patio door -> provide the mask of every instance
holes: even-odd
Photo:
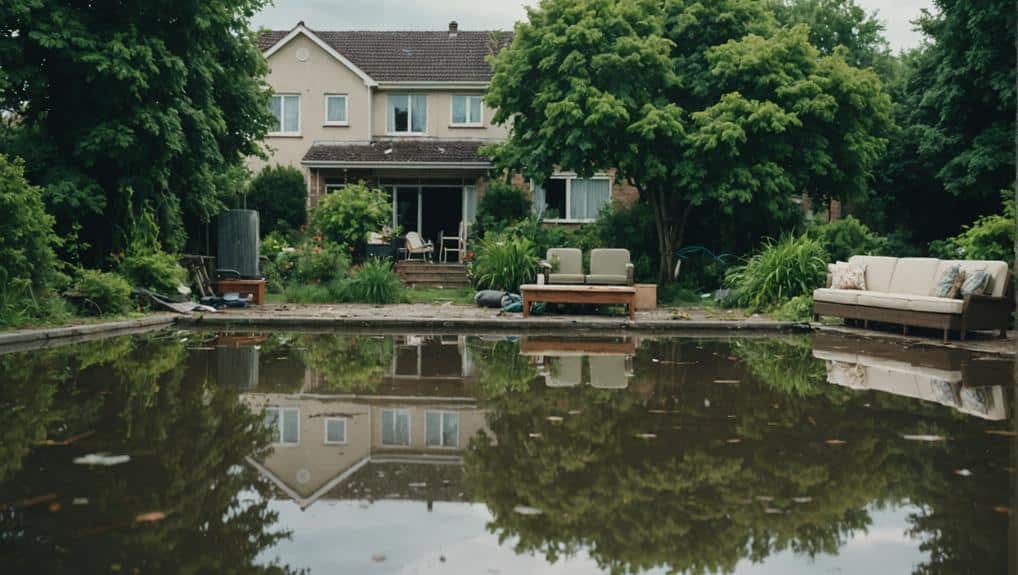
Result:
[[[414,231],[420,232],[422,215],[421,190],[419,186],[398,186],[393,189],[393,211],[394,227],[401,228],[403,233]]]
[[[424,186],[422,196],[423,201],[422,210],[421,232],[426,241],[431,241],[438,245],[440,235],[449,236],[457,236],[460,222],[462,218],[462,187],[440,187]]]

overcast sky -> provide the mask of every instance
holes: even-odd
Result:
[[[535,5],[538,0],[275,0],[275,5],[266,8],[254,18],[253,26],[274,29],[289,29],[302,19],[310,28],[324,30],[372,30],[387,29],[438,30],[445,29],[450,20],[457,20],[462,30],[512,29],[514,22],[525,17],[524,5]],[[855,0],[868,11],[877,10],[886,25],[886,35],[894,51],[917,46],[921,39],[919,34],[913,31],[911,21],[919,15],[921,9],[931,7],[931,0]]]

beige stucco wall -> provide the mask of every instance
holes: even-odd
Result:
[[[438,91],[376,90],[373,95],[373,137],[388,137],[387,128],[387,99],[389,94],[427,94],[427,137],[457,140],[504,140],[508,135],[505,127],[490,123],[494,111],[482,103],[482,111],[483,127],[451,127],[451,103],[453,94],[478,95],[482,94],[484,90],[464,91]]]
[[[288,165],[301,168],[300,161],[313,142],[328,140],[369,141],[371,133],[370,121],[371,91],[357,75],[305,36],[299,35],[267,59],[270,70],[266,80],[276,94],[300,94],[300,136],[268,136],[263,143],[269,148],[270,161],[266,162],[252,157],[248,162],[249,169],[256,172],[266,164]],[[346,94],[348,98],[348,126],[325,126],[325,94]],[[303,63],[297,59],[297,50],[306,49],[309,57]]]
[[[273,445],[271,454],[262,462],[264,466],[303,497],[307,497],[340,474],[371,453],[371,406],[342,401],[305,398],[280,394],[244,394],[243,401],[254,410],[260,411],[269,406],[286,408],[295,407],[300,410],[300,436],[298,445]],[[325,444],[325,417],[347,417],[346,445]]]

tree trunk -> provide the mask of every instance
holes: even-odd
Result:
[[[672,205],[668,200],[668,195],[665,189],[658,188],[647,190],[647,196],[653,208],[658,239],[659,257],[658,281],[662,286],[674,281],[675,253],[681,247],[685,232],[688,219],[693,206],[687,203],[681,209],[681,213],[675,217],[680,208],[680,204],[676,202]]]

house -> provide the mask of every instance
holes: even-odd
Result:
[[[218,345],[213,349],[218,381],[230,382],[227,371],[235,371],[240,364],[234,350],[250,350],[245,359],[254,366],[242,371],[253,374],[254,384],[241,386],[240,401],[263,416],[271,434],[272,447],[261,459],[249,458],[247,463],[278,488],[279,492],[305,509],[321,499],[350,499],[373,498],[455,501],[463,499],[462,474],[463,455],[471,439],[486,428],[486,412],[471,391],[478,379],[465,336],[445,336],[394,336],[390,364],[370,391],[334,392],[323,385],[325,375],[297,361],[278,362],[278,358],[260,358],[256,348],[223,335],[229,345]]]
[[[440,231],[455,236],[461,221],[473,221],[484,178],[492,166],[481,148],[505,140],[508,128],[491,123],[493,113],[481,99],[492,77],[487,57],[510,44],[513,34],[487,31],[460,31],[455,21],[444,31],[313,31],[302,22],[291,30],[264,32],[258,42],[270,69],[267,80],[273,91],[270,108],[277,122],[264,142],[271,153],[267,162],[253,158],[248,166],[256,171],[267,163],[295,166],[305,174],[308,188],[308,209],[313,209],[321,196],[348,183],[363,181],[386,189],[392,196],[392,224],[406,231],[418,231],[427,239],[436,239]],[[536,211],[553,216],[545,220],[563,223],[580,223],[594,219],[599,209],[614,197],[628,203],[636,200],[636,188],[615,182],[609,173],[582,180],[569,173],[557,173],[548,181],[532,186],[517,176],[517,182],[532,190]]]

